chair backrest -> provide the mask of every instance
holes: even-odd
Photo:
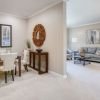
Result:
[[[3,66],[5,71],[9,71],[14,69],[15,67],[14,63],[16,56],[17,58],[17,53],[3,53],[1,54],[0,55],[0,56],[4,63]]]
[[[29,50],[25,49],[23,53],[23,60],[24,62],[29,63]]]

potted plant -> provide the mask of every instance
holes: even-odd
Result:
[[[26,45],[28,49],[31,49],[31,45],[29,40],[27,40]]]

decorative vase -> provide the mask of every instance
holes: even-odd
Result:
[[[44,50],[41,49],[36,49],[37,52],[40,53]]]

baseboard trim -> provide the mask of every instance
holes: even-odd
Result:
[[[66,75],[62,75],[53,71],[49,71],[50,74],[57,76],[62,78],[67,79],[67,73]]]

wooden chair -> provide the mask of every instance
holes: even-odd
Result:
[[[0,54],[0,56],[3,61],[3,65],[1,66],[0,67],[0,71],[4,72],[5,74],[5,83],[7,83],[7,76],[8,72],[11,72],[13,82],[14,80],[14,71],[15,67],[14,63],[16,56],[17,58],[17,53],[4,53]]]

